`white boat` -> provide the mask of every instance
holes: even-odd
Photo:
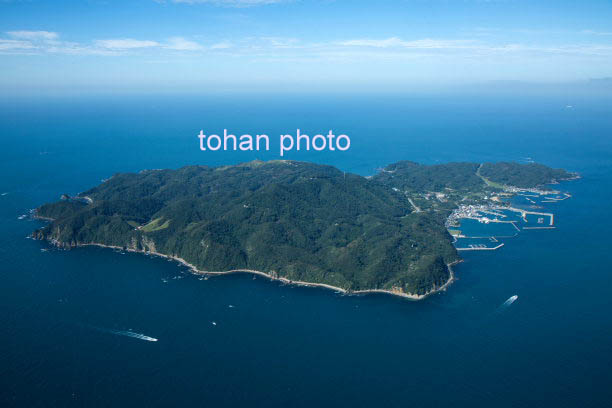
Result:
[[[504,302],[502,306],[506,307],[511,305],[513,303],[518,299],[518,295],[513,295]]]
[[[128,331],[115,331],[116,334],[134,338],[146,341],[152,342],[156,342],[159,340],[158,339],[138,333],[136,333],[130,330],[126,330]]]

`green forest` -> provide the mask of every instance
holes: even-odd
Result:
[[[415,211],[409,200],[410,193],[451,189],[468,193],[489,188],[476,173],[480,165],[471,163],[454,163],[430,166],[409,162],[393,163],[371,178],[343,172],[331,166],[291,161],[255,161],[244,164],[218,167],[189,166],[174,170],[155,170],[117,174],[101,184],[72,198],[65,196],[59,202],[42,205],[36,212],[39,217],[53,220],[47,225],[33,233],[36,238],[49,240],[65,248],[95,243],[180,257],[203,271],[222,271],[238,269],[260,270],[276,277],[332,285],[351,291],[370,289],[398,290],[412,294],[424,294],[444,284],[449,278],[448,264],[459,259],[444,223],[455,201],[430,211]],[[504,183],[517,179],[522,184],[553,181],[567,174],[556,170],[524,165],[510,168],[511,175],[505,175],[506,163],[500,167],[483,165],[481,171],[491,179]]]
[[[562,169],[555,169],[536,163],[532,163],[522,164],[510,162],[500,162],[498,163],[484,163],[480,169],[480,175],[491,181],[505,185],[515,186],[521,188],[533,188],[544,184],[556,182],[569,179],[576,176]]]

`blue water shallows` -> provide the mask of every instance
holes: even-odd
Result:
[[[611,397],[609,368],[612,364],[612,314],[608,311],[612,287],[608,235],[612,225],[608,212],[612,192],[612,152],[610,103],[582,98],[568,111],[566,97],[497,99],[490,97],[276,97],[125,97],[121,99],[44,100],[3,103],[0,113],[1,158],[0,203],[2,226],[0,237],[0,406],[305,406],[447,406],[498,407],[548,406],[563,407],[607,406]],[[291,152],[287,158],[333,164],[341,169],[367,175],[380,166],[403,159],[425,162],[518,160],[525,156],[551,166],[582,172],[583,179],[559,186],[574,198],[545,205],[555,216],[555,230],[524,230],[499,250],[463,252],[464,262],[456,267],[457,282],[446,292],[416,303],[384,295],[351,297],[320,289],[292,287],[243,274],[199,280],[183,267],[167,260],[98,248],[59,251],[25,237],[41,224],[19,215],[64,193],[74,194],[117,172],[198,164],[216,165],[279,157],[277,152],[199,152],[196,135],[200,129],[253,133],[294,132],[298,127],[308,133],[328,129],[351,135],[349,152]]]

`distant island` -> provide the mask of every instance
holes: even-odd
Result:
[[[536,189],[543,185],[576,178],[577,174],[532,163],[455,163],[427,165],[406,161],[391,164],[369,178],[343,172],[331,166],[302,162],[279,160],[266,162],[258,161],[223,167],[189,166],[174,170],[146,170],[139,173],[116,174],[98,186],[72,197],[64,193],[58,202],[43,205],[35,210],[35,216],[51,221],[31,235],[62,248],[96,245],[165,256],[186,264],[196,273],[217,274],[244,272],[260,274],[289,283],[326,287],[348,293],[383,292],[418,299],[445,288],[453,279],[452,265],[461,261],[445,222],[460,205],[500,202],[520,189]]]

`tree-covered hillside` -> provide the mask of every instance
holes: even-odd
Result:
[[[480,175],[493,182],[505,185],[523,188],[533,188],[546,184],[572,178],[575,175],[562,169],[554,169],[540,164],[534,163],[521,164],[512,162],[500,162],[498,163],[484,163],[480,169]]]
[[[432,165],[426,165],[408,161],[401,161],[387,166],[379,173],[374,178],[382,183],[392,185],[401,190],[407,190],[419,192],[434,191],[442,191],[447,188],[457,190],[474,190],[484,187],[484,183],[482,179],[476,175],[479,165],[475,163],[452,163]]]
[[[182,258],[202,271],[255,270],[291,280],[327,284],[350,290],[383,289],[422,295],[444,284],[449,278],[447,264],[457,260],[458,256],[444,225],[447,215],[460,204],[481,203],[497,199],[500,188],[485,182],[484,177],[500,184],[530,187],[573,176],[563,170],[555,170],[541,165],[453,163],[438,165],[425,165],[404,161],[390,165],[371,178],[345,173],[331,166],[289,161],[254,162],[239,165],[218,167],[190,166],[175,170],[151,170],[138,173],[117,174],[103,183],[73,198],[65,196],[58,202],[44,205],[37,209],[37,216],[53,220],[48,225],[34,233],[37,238],[46,239],[66,248],[93,243],[123,247],[140,251],[149,251]]]
[[[450,277],[446,265],[458,258],[444,225],[444,217],[436,214],[413,213],[405,196],[373,180],[339,171],[333,167],[300,162],[276,161],[267,163],[257,162],[216,168],[192,166],[179,169],[146,171],[136,174],[119,174],[81,195],[92,199],[91,205],[70,199],[38,208],[38,216],[56,219],[37,232],[36,237],[54,240],[65,246],[98,243],[152,251],[180,257],[204,271],[220,271],[244,268],[261,271],[293,280],[324,283],[352,290],[401,288],[404,292],[422,294],[443,284]]]

